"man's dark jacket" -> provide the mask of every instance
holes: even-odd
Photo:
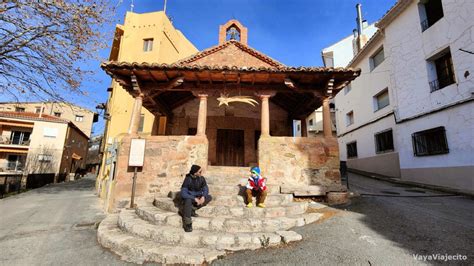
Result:
[[[197,197],[203,196],[205,197],[207,196],[209,192],[207,184],[205,178],[202,176],[197,176],[189,174],[187,174],[183,182],[181,189],[181,197],[184,199],[190,199],[194,200]]]

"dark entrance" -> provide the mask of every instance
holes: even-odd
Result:
[[[217,165],[226,166],[244,166],[244,130],[217,129]]]

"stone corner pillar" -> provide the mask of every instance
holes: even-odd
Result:
[[[327,97],[323,99],[323,133],[325,138],[331,138],[333,137],[332,133],[331,122],[330,112],[329,105],[329,98]]]
[[[138,135],[138,131],[141,117],[141,112],[144,94],[143,96],[143,93],[139,93],[135,98],[135,99],[132,111],[130,122],[128,133],[131,135]]]
[[[270,97],[274,96],[276,94],[273,92],[261,92],[256,95],[261,99],[261,136],[264,137],[269,137],[270,135],[270,118],[269,101]]]
[[[198,93],[194,95],[200,99],[199,106],[198,117],[197,128],[197,132],[196,136],[205,136],[206,134],[207,111],[207,102],[208,94],[202,93]]]

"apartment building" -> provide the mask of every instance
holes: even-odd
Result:
[[[13,112],[21,112],[41,114],[52,116],[71,121],[78,128],[89,137],[91,136],[93,123],[98,122],[98,114],[85,108],[70,103],[49,101],[47,102],[0,102],[0,111]]]
[[[88,136],[73,123],[69,121],[54,116],[23,112],[0,112],[0,179],[6,183],[8,177],[14,176],[22,178],[22,186],[28,188],[34,188],[49,183],[67,180],[70,173],[74,173],[77,169],[84,168],[88,145]]]
[[[474,11],[474,2],[466,1],[432,0],[400,0],[376,23],[377,31],[358,51],[347,67],[361,67],[361,75],[335,97],[337,128],[341,160],[347,160],[348,168],[370,173],[375,173],[408,181],[474,192],[474,155],[474,101],[473,56],[474,46],[472,39],[474,22],[470,16]]]

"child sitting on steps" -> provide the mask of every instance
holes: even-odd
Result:
[[[257,201],[257,206],[261,208],[265,208],[265,206],[264,202],[266,198],[267,194],[266,179],[261,176],[260,173],[260,168],[258,167],[252,167],[250,173],[251,171],[251,174],[248,179],[248,181],[246,187],[246,191],[247,207],[249,208],[253,207],[252,201],[252,197],[256,195]]]

